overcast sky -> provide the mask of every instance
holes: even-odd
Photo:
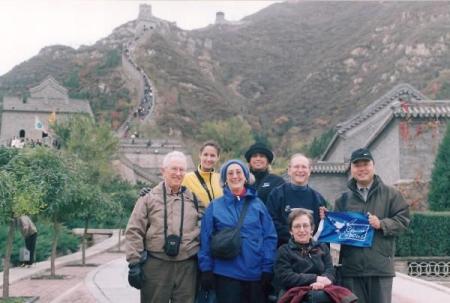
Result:
[[[151,4],[153,15],[162,19],[176,22],[178,26],[184,29],[192,29],[204,27],[214,22],[216,11],[223,11],[227,20],[235,21],[254,13],[267,6],[277,1],[208,1],[204,0],[190,1],[173,1],[169,0],[149,1],[121,0],[0,0],[0,76],[11,70],[16,65],[36,55],[42,47],[57,44],[68,45],[76,48],[83,44],[88,45],[110,34],[115,27],[137,18],[139,4],[144,3]]]

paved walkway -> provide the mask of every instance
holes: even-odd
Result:
[[[17,267],[10,269],[10,274],[9,278],[10,284],[25,278],[36,275],[49,269],[50,269],[50,259],[40,262],[35,263],[30,268],[24,267]],[[95,245],[91,247],[86,250],[86,258],[89,258],[110,250],[118,244],[119,230],[114,230],[112,236]],[[60,257],[55,260],[55,264],[56,268],[59,268],[69,264],[81,262],[81,251],[73,254]],[[3,284],[3,272],[0,272],[0,288]]]
[[[115,232],[112,237],[105,240],[87,250],[87,263],[101,265],[97,267],[87,267],[71,266],[69,264],[80,263],[81,255],[77,253],[57,259],[57,274],[67,275],[64,280],[40,280],[30,279],[31,276],[37,275],[49,270],[50,266],[49,261],[40,262],[30,268],[12,268],[10,275],[11,284],[10,291],[13,296],[40,296],[39,302],[62,303],[92,303],[96,302],[105,303],[139,302],[139,291],[129,286],[127,279],[128,269],[124,253],[108,252],[118,244],[118,232]],[[450,302],[450,288],[398,273],[394,281],[392,303],[416,303],[439,302]],[[0,283],[2,283],[3,273],[0,273]]]
[[[129,286],[127,278],[128,276],[128,267],[124,256],[121,257],[99,267],[95,270],[89,273],[85,280],[87,286],[91,293],[99,303],[107,303],[140,302],[140,295],[139,291]]]
[[[76,266],[68,265],[57,269],[56,273],[63,276],[63,279],[36,279],[36,277],[29,277],[16,282],[10,285],[10,292],[11,296],[35,296],[39,297],[39,303],[45,302],[56,303],[95,303],[96,300],[87,287],[85,282],[85,277],[98,266],[105,264],[122,256],[122,253],[108,252],[88,258],[87,266]],[[47,275],[49,272],[47,271],[41,274]]]
[[[394,280],[393,291],[393,303],[423,303],[446,302],[450,302],[450,288],[445,287],[433,282],[429,282],[400,273],[398,273]]]
[[[94,271],[89,274],[85,280],[89,289],[94,296],[97,302],[106,303],[139,302],[139,292],[135,289],[129,286],[127,280],[127,274],[128,268],[124,257],[121,257],[99,267]],[[405,275],[397,272],[397,276],[394,280],[393,293],[393,303],[415,303],[438,302],[450,302],[450,289],[435,283],[425,281]]]

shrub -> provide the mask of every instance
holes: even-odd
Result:
[[[431,178],[430,189],[428,198],[431,211],[450,211],[450,194],[449,196],[450,188],[450,122],[447,126],[447,129],[443,139],[439,147],[438,153],[435,160]]]
[[[312,158],[316,158],[320,157],[325,150],[328,145],[336,132],[332,129],[330,129],[325,132],[319,137],[314,137],[313,141],[308,145],[307,150],[307,155]]]
[[[446,256],[450,255],[450,238],[448,232],[450,229],[450,212],[419,212],[411,214],[411,222],[408,231],[399,237],[397,241],[396,255],[401,257],[412,256]]]

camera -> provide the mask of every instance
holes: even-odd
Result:
[[[164,247],[164,252],[169,256],[173,257],[178,256],[181,239],[179,236],[175,235],[170,235],[166,237]]]

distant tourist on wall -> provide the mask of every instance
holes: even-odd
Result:
[[[250,171],[253,175],[255,179],[253,186],[256,190],[259,198],[266,204],[269,193],[276,187],[286,182],[283,178],[274,174],[270,173],[270,164],[272,163],[274,156],[273,152],[266,146],[261,143],[255,143],[246,151],[245,156],[246,159],[249,164]]]
[[[322,195],[308,185],[309,179],[311,172],[311,160],[302,154],[294,154],[290,160],[288,168],[288,174],[290,178],[290,182],[284,184],[274,189],[269,195],[267,205],[277,230],[279,245],[287,243],[291,236],[289,231],[288,216],[292,210],[300,208],[307,210],[312,214],[314,221],[314,225],[317,227],[320,220],[319,213],[320,206],[326,206],[326,202]]]
[[[390,303],[392,295],[392,285],[395,274],[394,266],[395,238],[407,229],[410,221],[408,205],[398,190],[384,184],[379,176],[375,174],[375,168],[373,156],[368,149],[362,148],[354,151],[351,155],[351,179],[348,183],[349,190],[344,193],[335,201],[335,211],[340,212],[350,211],[367,214],[369,222],[375,231],[372,247],[363,248],[345,245],[341,245],[340,256],[342,267],[343,285],[352,290],[359,299],[358,303]],[[322,208],[320,212],[321,217],[325,216],[326,209]]]
[[[125,232],[126,242],[126,258],[129,264],[129,273],[128,278],[130,285],[141,290],[141,302],[194,302],[197,276],[197,260],[196,256],[199,249],[199,219],[198,208],[191,192],[181,185],[184,177],[187,165],[186,156],[177,150],[169,153],[164,157],[161,169],[163,180],[148,193],[140,197],[136,203],[131,215]]]

